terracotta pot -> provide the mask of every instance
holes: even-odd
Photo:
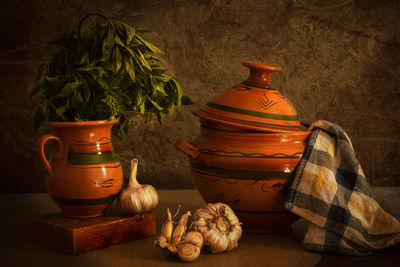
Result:
[[[310,131],[299,131],[275,133],[250,133],[228,132],[201,127],[201,134],[192,144],[181,138],[176,141],[176,148],[189,156],[192,175],[198,190],[206,202],[222,202],[231,206],[243,224],[243,230],[247,232],[269,233],[285,231],[298,217],[286,210],[283,205],[286,197],[287,189],[285,185],[292,176],[305,148],[307,139],[310,134]]]
[[[303,131],[305,130],[298,119],[297,113],[290,101],[286,98],[275,88],[271,87],[270,82],[270,76],[272,72],[281,71],[279,67],[253,62],[246,61],[242,64],[250,69],[250,75],[246,80],[231,88],[225,90],[210,99],[202,109],[193,111],[194,115],[200,117],[202,125],[217,129],[233,131],[260,131],[264,132]]]
[[[288,190],[287,183],[293,176],[306,145],[307,139],[310,134],[298,119],[297,113],[290,101],[286,98],[275,88],[270,86],[270,76],[272,72],[280,71],[279,67],[247,61],[242,64],[250,69],[250,75],[246,80],[231,88],[225,90],[210,99],[202,109],[192,112],[200,118],[202,126],[200,135],[192,144],[182,139],[177,140],[176,147],[190,157],[190,163],[192,174],[198,190],[206,202],[222,202],[231,206],[243,224],[243,230],[247,232],[266,233],[272,233],[286,230],[298,217],[286,210],[284,204]]]
[[[111,140],[111,128],[118,121],[103,121],[67,122],[52,122],[48,123],[55,131],[56,135],[42,135],[37,141],[37,150],[44,166],[47,172],[46,179],[47,188],[49,193],[52,198],[62,210],[65,216],[80,218],[87,218],[103,215],[120,191],[123,183],[123,178],[122,169],[117,156],[114,151]],[[55,140],[54,151],[51,162],[49,163],[44,153],[44,146],[48,140]]]

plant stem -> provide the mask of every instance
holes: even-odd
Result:
[[[80,34],[81,30],[82,23],[88,18],[91,16],[97,16],[103,18],[105,20],[109,19],[105,16],[101,14],[97,13],[90,13],[88,14],[81,19],[78,25],[77,32],[77,39],[80,40],[81,38]]]

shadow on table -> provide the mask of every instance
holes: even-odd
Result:
[[[335,255],[323,254],[320,261],[318,262],[316,266],[321,267],[329,266],[336,267],[340,264],[340,267],[345,266],[349,266],[353,267],[360,266],[366,267],[371,266],[377,266],[381,267],[390,266],[400,266],[400,245],[398,245],[381,251],[376,254],[369,256],[360,256],[362,257],[354,256],[339,256]]]

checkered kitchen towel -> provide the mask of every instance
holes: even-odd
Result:
[[[398,220],[382,208],[373,197],[371,189],[355,156],[351,142],[345,132],[338,126],[330,122],[321,120],[311,125],[310,130],[312,130],[308,145],[298,166],[285,205],[287,209],[309,221],[308,230],[304,239],[304,244],[307,249],[330,253],[350,255],[368,255],[379,249],[386,248],[400,241],[400,224]]]

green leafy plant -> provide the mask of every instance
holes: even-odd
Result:
[[[162,53],[159,49],[144,39],[141,35],[148,30],[134,28],[125,22],[113,19],[108,19],[98,14],[84,16],[77,26],[67,30],[62,38],[52,41],[51,44],[57,45],[61,48],[42,58],[43,62],[38,68],[34,84],[30,93],[30,98],[37,94],[42,96],[33,118],[33,125],[36,130],[46,121],[69,121],[112,120],[119,119],[119,123],[114,127],[113,132],[119,137],[125,135],[129,128],[131,118],[141,114],[147,122],[156,116],[160,123],[164,114],[171,114],[175,106],[192,103],[189,97],[184,94],[180,82],[172,75],[166,75],[166,69],[160,65],[160,60],[154,55]],[[87,23],[82,27],[84,21]]]

